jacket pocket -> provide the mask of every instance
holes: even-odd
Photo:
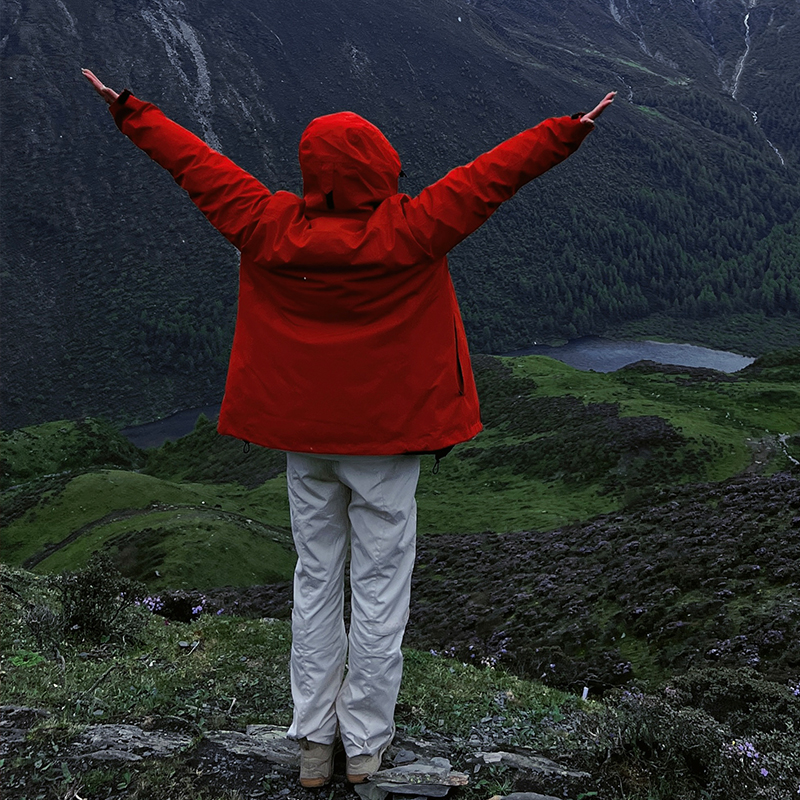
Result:
[[[459,347],[458,328],[454,319],[454,337],[455,355],[456,377],[458,392],[459,395],[464,395],[464,377]]]

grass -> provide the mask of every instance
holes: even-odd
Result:
[[[45,545],[59,542],[75,530],[95,522],[110,513],[121,509],[142,510],[156,503],[201,503],[204,499],[191,488],[172,484],[141,474],[118,470],[101,470],[76,476],[68,484],[62,493],[31,509],[21,518],[13,521],[6,529],[5,559],[11,563],[19,563],[33,555]],[[24,529],[24,535],[15,534]]]
[[[0,479],[0,489],[44,475],[108,464],[126,467],[141,466],[145,455],[126,440],[118,430],[105,421],[94,419],[76,421],[61,420],[2,433],[2,465]]]
[[[154,714],[175,714],[203,728],[227,726],[240,727],[253,723],[289,725],[291,701],[288,683],[288,659],[292,634],[288,623],[269,619],[245,619],[220,615],[203,616],[190,623],[171,622],[147,612],[147,623],[129,649],[87,642],[62,645],[63,663],[39,652],[41,648],[21,612],[24,601],[53,605],[55,600],[45,577],[2,567],[3,582],[20,593],[25,601],[5,591],[0,609],[0,652],[4,702],[43,708],[53,711],[62,726],[83,725],[98,721],[120,721]],[[575,697],[494,669],[482,669],[447,658],[407,649],[400,701],[410,725],[424,720],[428,727],[465,734],[489,712],[497,713],[497,697],[502,693],[508,700],[509,721],[525,714],[547,715],[555,708],[577,708]],[[110,659],[115,669],[106,676]]]
[[[286,531],[277,531],[251,519],[225,514],[216,510],[193,507],[133,517],[123,521],[96,527],[69,547],[58,551],[38,564],[37,572],[59,572],[85,563],[94,552],[101,549],[109,550],[126,575],[146,582],[151,592],[166,589],[203,589],[215,586],[244,586],[288,580],[291,575],[296,561]],[[214,565],[213,573],[209,572],[209,563]]]
[[[253,518],[253,508],[241,499],[238,490],[206,484],[177,483],[123,470],[101,470],[74,476],[57,497],[42,496],[41,501],[5,527],[4,554],[5,562],[20,564],[83,528],[84,533],[40,562],[35,568],[41,572],[75,569],[87,562],[90,555],[100,549],[109,549],[130,575],[145,581],[153,589],[267,583],[290,578],[295,563],[288,532]]]
[[[752,381],[728,382],[690,381],[689,374],[641,373],[625,370],[612,373],[580,372],[542,356],[513,359],[514,373],[536,382],[535,396],[574,395],[586,402],[613,402],[619,406],[621,416],[657,415],[667,420],[685,435],[697,441],[710,440],[718,445],[718,455],[709,465],[707,479],[721,480],[742,471],[749,463],[748,437],[761,437],[778,433],[793,433],[800,430],[800,393],[794,380],[779,383]]]
[[[141,608],[135,611],[146,624],[115,643],[64,639],[55,658],[41,649],[23,610],[29,605],[54,602],[48,578],[2,567],[1,576],[7,590],[0,600],[0,670],[3,680],[3,702],[46,710],[2,765],[5,796],[45,800],[64,797],[190,800],[239,800],[254,787],[242,781],[240,764],[222,785],[210,783],[197,764],[206,732],[244,729],[248,724],[288,725],[292,714],[288,677],[291,626],[280,621],[203,616],[190,623],[167,622]],[[768,681],[750,671],[698,670],[672,678],[663,693],[612,692],[603,702],[588,700],[507,673],[503,669],[466,664],[454,658],[406,649],[404,676],[395,717],[401,734],[443,743],[455,769],[470,773],[471,786],[458,792],[459,800],[476,800],[520,790],[520,773],[505,764],[477,766],[475,751],[524,747],[590,773],[570,796],[600,796],[615,800],[673,800],[706,796],[729,800],[745,796],[771,798],[789,796],[800,776],[795,728],[800,722],[800,702],[789,687]],[[166,729],[192,733],[182,752],[167,759],[102,765],[73,758],[72,743],[87,726],[110,722],[146,725],[170,723]],[[294,775],[273,771],[255,787],[269,796],[293,796]],[[757,757],[737,758],[737,741],[760,753]],[[343,798],[349,790],[334,784],[329,797]],[[227,758],[216,754],[213,772]],[[535,787],[552,792],[556,784]]]
[[[800,392],[791,353],[771,357],[729,380],[714,380],[675,368],[598,373],[582,372],[547,357],[475,360],[487,430],[444,460],[439,475],[431,475],[432,458],[424,457],[418,497],[420,533],[548,530],[620,509],[657,485],[703,480],[723,480],[746,470],[757,457],[765,474],[791,467],[789,456],[800,457]],[[289,578],[292,570],[289,511],[281,455],[257,447],[247,456],[238,442],[216,434],[213,424],[202,417],[193,434],[149,453],[144,472],[95,466],[123,450],[117,433],[100,423],[50,424],[4,436],[13,445],[5,455],[6,480],[26,474],[31,479],[5,492],[4,560],[20,565],[35,557],[41,560],[36,569],[43,572],[79,568],[96,549],[108,548],[131,575],[147,582],[151,590],[265,583]],[[675,442],[661,447],[645,430],[653,419],[665,420],[658,435],[671,434]],[[57,462],[73,464],[74,471],[47,478],[37,477]],[[609,425],[617,418],[631,421],[629,433]],[[592,415],[594,408],[609,409],[612,417]],[[780,434],[788,435],[786,450],[776,440]],[[75,537],[58,550],[53,546]],[[55,460],[44,458],[50,448]]]
[[[277,621],[205,618],[187,625],[152,617],[142,642],[128,653],[95,653],[91,659],[79,659],[77,652],[66,651],[66,666],[46,659],[31,665],[11,662],[17,653],[31,653],[6,640],[3,644],[4,701],[53,710],[66,730],[95,722],[123,721],[153,714],[181,716],[202,728],[241,727],[253,723],[289,725],[291,700],[288,685],[289,624]],[[499,709],[495,699],[502,694],[513,699],[508,719],[531,713],[543,716],[560,706],[576,707],[576,698],[498,671],[483,669],[407,649],[404,681],[399,700],[409,725],[425,722],[429,729],[465,734],[488,713]],[[113,657],[115,669],[105,681],[107,658]]]
[[[450,456],[443,461],[438,475],[431,475],[432,459],[424,459],[417,496],[419,530],[421,534],[457,532],[510,531],[534,529],[550,530],[569,522],[583,519],[619,508],[618,499],[600,495],[596,486],[575,488],[561,480],[537,480],[514,472],[509,468],[487,470],[478,468],[456,456]],[[479,437],[477,446],[490,446]]]
[[[181,759],[97,768],[78,764],[69,757],[69,745],[87,725],[116,722],[135,723],[150,719],[175,719],[200,735],[207,730],[242,730],[249,724],[289,725],[291,714],[288,667],[291,637],[289,624],[272,620],[246,620],[222,616],[202,617],[189,624],[170,622],[149,613],[147,623],[128,647],[86,642],[62,643],[60,652],[64,660],[41,655],[14,594],[5,593],[0,608],[0,668],[3,678],[3,702],[46,710],[48,715],[32,727],[25,742],[4,764],[5,791],[29,792],[26,798],[66,796],[68,787],[82,786],[83,797],[104,797],[112,790],[125,796],[157,798],[193,798],[229,796],[204,792]],[[585,705],[577,698],[494,669],[482,669],[425,653],[406,650],[404,678],[398,705],[397,724],[411,733],[428,730],[465,735],[484,726],[487,716],[522,743],[535,736],[534,722]],[[3,582],[13,586],[29,602],[52,602],[45,578],[3,568]]]
[[[442,734],[467,736],[474,727],[487,726],[489,719],[498,715],[506,736],[519,746],[530,745],[536,738],[536,723],[549,716],[559,717],[569,711],[586,707],[577,697],[528,680],[518,678],[502,670],[482,668],[463,663],[455,659],[407,650],[405,654],[404,677],[399,700],[401,708],[399,719],[409,726],[419,725]]]
[[[288,624],[266,620],[245,620],[209,616],[191,624],[169,623],[153,614],[137,645],[128,651],[88,645],[63,648],[64,664],[48,659],[30,666],[16,666],[11,659],[19,652],[36,652],[37,645],[19,621],[12,620],[7,602],[3,608],[4,628],[2,639],[5,702],[45,708],[53,712],[61,725],[84,725],[99,721],[121,721],[143,717],[157,712],[161,715],[174,714],[199,726],[241,725],[261,721],[287,725],[290,718],[290,699],[287,683],[290,633]],[[236,697],[235,713],[228,716],[227,712]],[[103,680],[111,660],[114,670]],[[85,647],[89,653],[79,656]]]
[[[535,398],[576,397],[584,404],[599,403],[616,405],[620,417],[659,417],[667,420],[694,447],[705,452],[703,474],[693,479],[724,480],[744,470],[752,462],[748,440],[800,430],[800,394],[793,379],[778,383],[747,380],[732,383],[692,380],[688,374],[640,373],[629,371],[610,373],[583,372],[543,356],[530,356],[500,360],[512,367],[513,374],[527,384],[528,396]],[[556,475],[541,479],[515,471],[511,467],[479,468],[461,459],[456,456],[444,460],[439,476],[431,476],[423,469],[418,495],[420,532],[545,530],[621,508],[625,497],[604,491],[597,483],[577,485]],[[512,418],[509,424],[488,428],[468,446],[483,449],[534,440],[543,434],[520,435]],[[788,459],[774,452],[771,470],[789,467]],[[491,408],[491,400],[483,405],[486,410]]]

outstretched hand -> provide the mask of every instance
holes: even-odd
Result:
[[[119,97],[119,93],[106,86],[89,70],[85,68],[81,70],[83,75],[87,78],[97,93],[104,99],[106,103],[111,104]]]
[[[582,122],[589,122],[593,123],[605,110],[609,106],[612,104],[616,95],[616,90],[607,94],[599,104],[591,111],[586,113],[581,119]]]

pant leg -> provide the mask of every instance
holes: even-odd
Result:
[[[411,578],[415,557],[416,531],[416,509],[415,494],[420,468],[419,456],[391,456],[337,461],[337,472],[341,481],[351,489],[351,498],[348,510],[351,528],[351,553],[350,576],[352,595],[349,640],[348,671],[335,704],[341,736],[348,756],[376,753],[392,738],[394,711],[402,676],[401,645],[409,611]]]
[[[323,744],[331,744],[335,739],[337,727],[335,704],[342,682],[346,659],[347,641],[343,617],[345,560],[349,536],[348,506],[351,492],[335,475],[335,462],[295,453],[287,453],[287,478],[293,535],[298,558],[294,576],[294,600],[292,618],[291,685],[294,706],[293,721],[289,731],[290,738],[305,738]]]

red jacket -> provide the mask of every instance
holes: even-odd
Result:
[[[465,335],[446,260],[446,253],[481,224],[523,185],[573,153],[593,126],[568,117],[550,119],[512,138],[467,165],[455,169],[414,198],[397,192],[400,158],[378,128],[351,112],[313,119],[301,138],[299,153],[305,196],[269,191],[260,182],[148,104],[125,92],[110,108],[117,125],[132,141],[171,173],[213,225],[241,251],[238,317],[218,431],[271,448],[313,453],[378,455],[434,451],[469,439],[481,430],[478,402]]]

